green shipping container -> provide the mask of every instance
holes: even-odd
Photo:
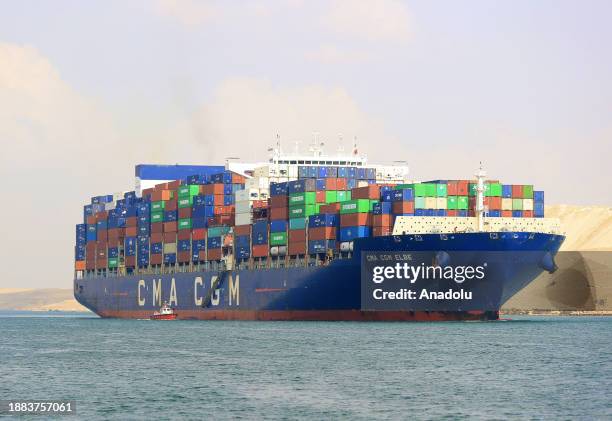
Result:
[[[178,208],[184,208],[191,207],[191,206],[193,203],[193,196],[189,196],[187,197],[179,198],[178,201]]]
[[[154,201],[156,202],[151,202],[151,213],[164,210],[165,208],[165,201]]]
[[[192,221],[191,218],[186,218],[182,219],[179,219],[178,222],[178,229],[191,229],[192,225]]]
[[[316,207],[313,205],[300,205],[294,206],[289,207],[289,218],[305,218],[316,213]]]
[[[116,258],[108,258],[108,267],[111,268],[117,268],[118,264],[118,259]]]
[[[469,203],[468,196],[457,196],[457,209],[460,210],[467,210],[469,206]]]
[[[414,193],[415,197],[423,197],[427,196],[427,186],[426,184],[418,183],[416,184],[414,184]]]
[[[446,197],[447,195],[447,184],[440,183],[436,185],[436,196],[439,197]]]
[[[212,227],[208,228],[208,237],[219,237],[226,234],[230,231],[230,227],[228,226],[220,226],[218,227]]]
[[[312,205],[316,203],[316,192],[306,192],[304,193],[293,193],[289,195],[289,206],[304,205]]]
[[[447,209],[450,210],[456,210],[458,205],[458,200],[457,196],[447,196]]]
[[[270,245],[273,246],[279,246],[286,245],[287,243],[287,233],[285,232],[275,232],[270,234]]]
[[[337,202],[343,202],[351,200],[351,191],[337,191]]]
[[[533,185],[523,185],[523,198],[526,199],[533,199]]]
[[[414,189],[415,184],[398,184],[393,187],[394,190],[401,190],[405,189],[410,188]]]
[[[418,196],[416,197],[415,198],[415,209],[424,209],[426,208],[425,201],[425,197]]]
[[[307,224],[306,223],[306,219],[304,218],[291,218],[293,219],[289,219],[289,229],[292,230],[298,230],[305,229]]]
[[[337,191],[333,190],[331,190],[325,192],[325,203],[327,203],[328,204],[337,202]]]
[[[522,210],[523,208],[523,200],[519,198],[515,198],[513,199],[512,200],[512,210]]]
[[[426,192],[426,196],[429,197],[435,197],[437,194],[437,184],[433,183],[425,183]]]
[[[164,218],[164,212],[162,211],[151,212],[151,222],[163,222]]]
[[[501,197],[502,195],[502,185],[499,183],[494,183],[490,184],[485,184],[485,196],[497,197]]]
[[[199,186],[197,185],[183,185],[178,188],[178,196],[179,198],[183,197],[194,196],[199,194]]]
[[[477,196],[477,188],[478,184],[476,183],[469,183],[469,196]],[[485,183],[484,186],[484,194],[485,196],[489,196],[490,186],[492,185]],[[499,185],[500,190],[499,191],[499,196],[501,196],[501,185]]]
[[[361,213],[367,213],[371,211],[374,203],[378,202],[377,200],[361,199],[355,199],[357,200],[352,200],[341,203],[340,210],[340,214]]]

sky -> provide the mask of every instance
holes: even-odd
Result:
[[[429,1],[364,0],[206,1],[187,0],[111,1],[0,1],[0,123],[2,195],[0,257],[3,269],[0,287],[72,287],[74,226],[82,220],[82,207],[91,196],[133,189],[136,163],[172,163],[222,164],[227,156],[237,156],[246,161],[264,160],[278,133],[284,149],[306,148],[316,133],[334,153],[341,139],[347,149],[356,135],[359,149],[372,162],[408,161],[413,179],[470,178],[481,160],[490,177],[508,183],[529,183],[545,191],[547,203],[612,206],[612,24],[612,1]]]

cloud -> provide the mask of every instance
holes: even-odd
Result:
[[[327,12],[323,17],[323,23],[330,30],[344,36],[371,41],[407,41],[411,35],[411,16],[408,9],[404,3],[397,0],[334,0]]]
[[[305,58],[310,61],[326,64],[351,63],[368,61],[368,55],[364,51],[346,50],[340,50],[337,46],[328,44],[322,46],[317,49],[306,53]]]
[[[211,20],[219,16],[221,12],[219,8],[212,2],[208,0],[203,0],[199,1],[193,0],[158,0],[156,6],[156,11],[159,15],[173,18],[182,24],[188,26],[197,26],[203,23]]]
[[[383,159],[392,160],[381,145],[397,144],[396,139],[386,133],[380,120],[368,115],[344,89],[319,86],[309,86],[294,88],[275,87],[262,79],[228,79],[217,88],[210,102],[205,104],[189,118],[180,123],[173,132],[181,138],[191,138],[193,143],[198,143],[205,149],[207,160],[218,161],[227,156],[239,156],[243,161],[266,160],[266,149],[274,143],[276,134],[280,134],[285,151],[293,151],[297,140],[302,151],[306,150],[316,131],[326,143],[326,152],[336,153],[339,135],[343,135],[345,150],[349,150],[354,135],[358,136],[360,151]]]

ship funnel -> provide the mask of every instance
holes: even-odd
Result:
[[[547,271],[551,274],[555,272],[556,271],[558,267],[555,262],[554,259],[553,255],[549,252],[547,252],[541,259],[539,264],[541,268]]]

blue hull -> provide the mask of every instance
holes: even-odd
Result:
[[[352,258],[336,259],[324,266],[194,272],[150,275],[134,275],[115,277],[100,277],[74,280],[75,297],[83,305],[103,317],[148,318],[166,300],[175,308],[180,319],[314,320],[433,320],[496,319],[500,306],[544,271],[542,262],[556,254],[565,237],[551,234],[511,233],[498,233],[496,237],[487,233],[462,233],[443,235],[436,234],[377,237],[355,240]],[[489,262],[487,277],[460,285],[473,293],[470,300],[459,299],[419,300],[406,304],[400,309],[376,310],[364,309],[362,302],[362,256],[372,251],[399,252],[430,252],[443,251],[454,264],[475,265]],[[429,282],[429,291],[443,293],[449,289],[449,282]],[[431,264],[429,257],[413,264]]]

